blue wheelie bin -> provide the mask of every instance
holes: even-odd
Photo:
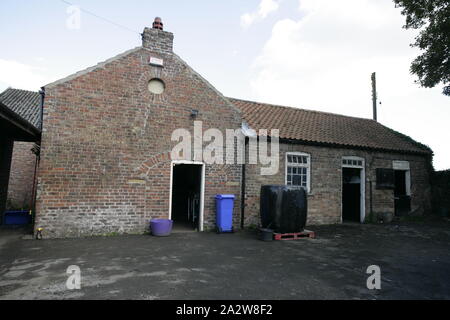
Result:
[[[220,194],[216,196],[216,227],[218,233],[229,233],[233,232],[233,211],[235,195]]]

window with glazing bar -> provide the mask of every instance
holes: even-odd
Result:
[[[305,188],[309,193],[310,189],[310,155],[303,153],[286,153],[286,185],[300,186]]]

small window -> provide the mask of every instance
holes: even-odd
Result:
[[[394,171],[393,169],[385,168],[377,168],[376,171],[376,188],[379,189],[392,189],[392,191],[395,187],[395,176]]]
[[[286,156],[286,185],[300,186],[304,188],[310,193],[310,155],[301,153],[288,153]]]
[[[165,85],[163,81],[159,79],[155,78],[149,81],[148,88],[149,91],[154,94],[159,95],[163,93],[165,89]]]

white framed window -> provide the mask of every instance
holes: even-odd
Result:
[[[359,157],[347,156],[349,157],[343,157],[342,160],[342,165],[343,167],[356,168],[360,168],[364,167],[364,159]]]
[[[303,153],[294,152],[286,153],[286,185],[300,186],[306,189],[309,194],[310,191],[310,180],[311,162],[311,158],[309,154]]]

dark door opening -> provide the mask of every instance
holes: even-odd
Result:
[[[395,170],[395,185],[394,192],[395,214],[397,216],[401,216],[407,214],[411,211],[411,197],[407,194],[406,181],[406,177],[407,171],[403,170]]]
[[[344,222],[361,222],[361,169],[355,168],[343,168],[343,177],[342,212],[342,217]]]
[[[174,228],[180,230],[188,230],[199,229],[200,211],[201,191],[202,165],[180,164],[173,166],[172,208],[172,219],[174,222]]]

